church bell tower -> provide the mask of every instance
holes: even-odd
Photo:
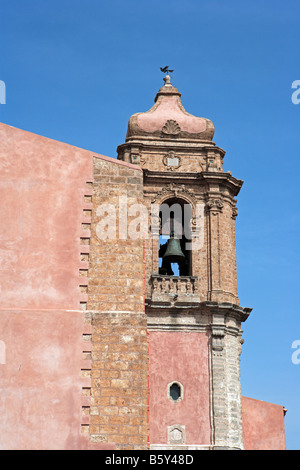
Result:
[[[154,106],[148,111],[130,116],[125,143],[118,147],[118,159],[141,167],[143,171],[143,201],[150,215],[148,231],[144,237],[145,289],[145,313],[147,317],[149,349],[149,407],[150,449],[243,449],[240,373],[240,358],[242,343],[242,324],[249,316],[251,309],[240,306],[237,287],[235,224],[237,215],[236,198],[244,182],[223,171],[224,151],[213,142],[214,126],[210,120],[189,114],[182,105],[180,92],[171,83],[168,70],[163,85],[157,93]]]

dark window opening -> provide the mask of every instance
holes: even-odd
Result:
[[[170,397],[175,401],[179,400],[181,397],[181,388],[177,383],[173,383],[170,387],[169,394],[170,392]]]

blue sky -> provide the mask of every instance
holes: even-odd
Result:
[[[116,147],[125,140],[128,119],[133,113],[147,110],[153,105],[156,92],[163,84],[159,66],[168,65],[175,70],[172,81],[182,94],[182,102],[188,112],[211,119],[216,127],[214,142],[226,151],[224,169],[245,182],[238,198],[239,214],[236,221],[239,293],[241,305],[254,308],[252,314],[244,325],[244,344],[241,358],[243,395],[283,405],[289,410],[285,418],[287,449],[300,449],[300,365],[292,362],[292,343],[300,338],[299,285],[299,194],[300,106],[292,103],[292,81],[299,80],[300,4],[298,0],[219,0],[158,0],[2,0],[0,22],[0,79],[6,83],[6,105],[0,105],[0,121],[28,131],[112,157],[116,157]]]

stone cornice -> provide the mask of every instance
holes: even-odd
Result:
[[[225,186],[229,189],[233,196],[237,196],[244,182],[232,176],[230,172],[179,172],[170,174],[164,171],[155,171],[147,169],[143,169],[144,177],[144,182],[159,183],[163,185],[172,182],[180,181],[181,184],[188,183],[198,183],[217,184],[221,184]]]
[[[202,173],[198,173],[198,179],[204,181],[208,183],[216,184],[222,184],[228,187],[232,191],[234,196],[237,196],[243,184],[243,180],[240,180],[232,176],[233,175],[229,172],[200,172]]]
[[[132,137],[127,140],[122,144],[117,147],[117,152],[124,149],[132,147],[137,147],[141,150],[146,150],[148,152],[152,150],[156,153],[158,150],[165,151],[166,147],[169,149],[173,148],[180,151],[181,150],[185,153],[189,153],[189,151],[196,152],[209,151],[216,151],[220,153],[223,159],[225,157],[226,151],[219,147],[212,141],[206,141],[200,142],[192,139],[188,139],[179,141],[175,141],[171,139],[158,140],[150,137],[144,138],[145,139],[139,138],[139,139]]]
[[[193,302],[153,302],[147,298],[145,303],[146,309],[146,313],[157,315],[157,316],[166,314],[174,316],[175,322],[177,324],[177,318],[179,318],[181,313],[188,315],[205,315],[218,316],[224,318],[230,317],[233,318],[239,322],[245,322],[249,316],[253,308],[246,307],[242,307],[238,305],[226,302],[215,302],[211,301]]]

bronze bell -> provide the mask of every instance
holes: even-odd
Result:
[[[182,251],[181,249],[180,240],[173,237],[169,239],[167,243],[167,247],[164,255],[163,256],[163,260],[168,262],[171,263],[178,263],[182,262],[185,258],[185,256]]]

